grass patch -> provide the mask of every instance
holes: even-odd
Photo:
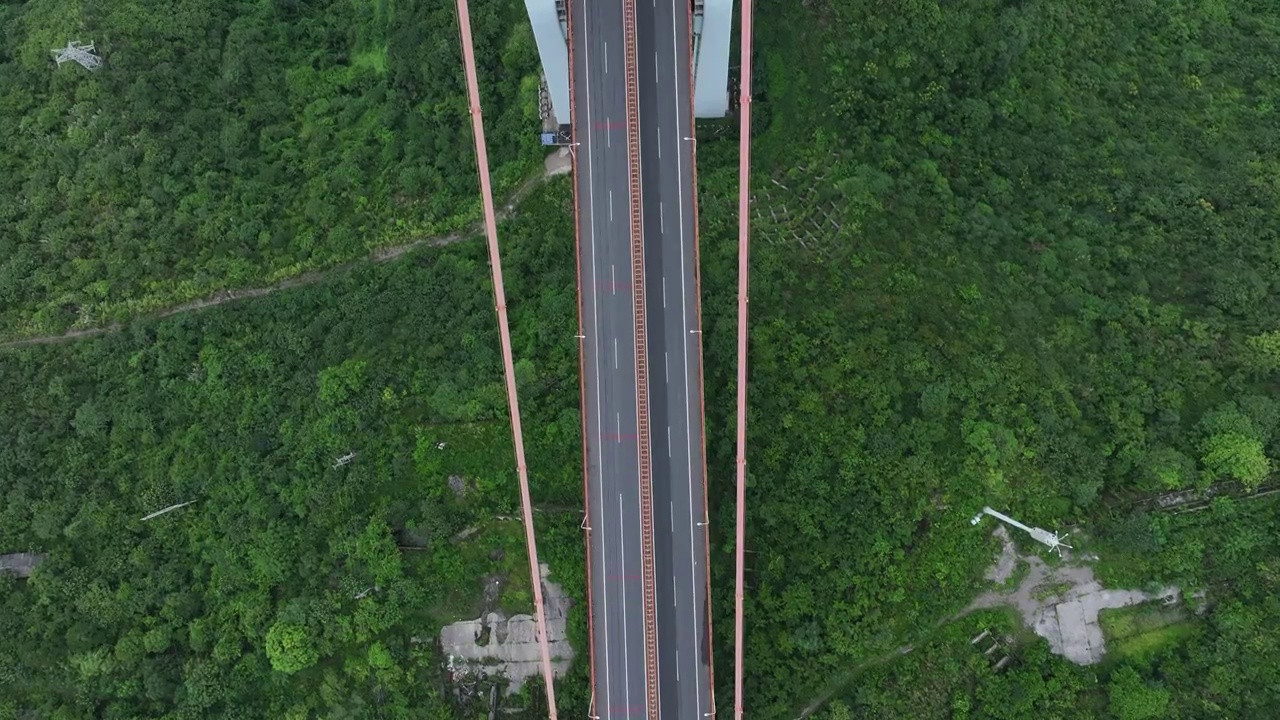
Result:
[[[1064,582],[1050,582],[1040,584],[1033,589],[1032,596],[1036,599],[1042,601],[1055,596],[1061,597],[1064,594],[1071,588],[1071,584]]]
[[[489,605],[488,610],[500,609],[507,615],[532,612],[533,605],[521,522],[490,520],[480,525],[464,539],[443,541],[448,546],[419,552],[405,552],[404,561],[407,574],[427,582],[434,581],[426,574],[438,571],[442,564],[459,572],[445,584],[445,591],[426,613],[425,621],[437,629],[449,623],[477,618],[486,610],[485,581],[491,577],[499,577],[503,586],[497,600]]]
[[[1111,650],[1119,657],[1129,660],[1131,664],[1148,665],[1156,657],[1166,650],[1181,644],[1197,634],[1199,630],[1197,622],[1191,620],[1186,620],[1126,639],[1114,645]]]
[[[355,54],[352,59],[352,66],[357,68],[364,67],[370,68],[381,74],[387,73],[387,50],[385,45],[378,46],[366,49]]]
[[[1135,664],[1147,665],[1162,652],[1183,642],[1198,633],[1199,623],[1188,615],[1184,608],[1148,603],[1127,608],[1107,609],[1100,612],[1099,621],[1108,643],[1108,656]]]
[[[428,494],[456,519],[447,525],[448,534],[429,537],[427,550],[405,552],[406,566],[426,572],[429,568],[436,576],[422,579],[439,587],[443,592],[428,614],[441,624],[478,617],[485,607],[484,578],[495,576],[502,577],[502,593],[489,609],[500,608],[510,614],[533,610],[522,523],[504,518],[518,516],[519,506],[511,449],[511,435],[505,421],[478,422],[419,426],[415,430],[414,464],[417,471],[403,481],[407,483],[429,483]],[[480,507],[490,509],[481,516],[474,511]]]
[[[492,494],[497,502],[497,508],[500,513],[517,510],[518,505],[510,505],[507,498],[518,501],[514,493],[506,493],[505,482],[514,476],[512,441],[509,428],[505,420],[421,426],[416,429],[417,440],[413,458],[420,474],[446,484],[450,476],[461,476],[466,482],[466,488],[460,498],[460,502],[471,502],[477,492],[482,496]]]
[[[1030,564],[1020,556],[1015,556],[1015,561],[1013,570],[1009,577],[1002,583],[993,583],[996,587],[1002,590],[1015,590],[1020,587],[1030,573],[1031,568]]]

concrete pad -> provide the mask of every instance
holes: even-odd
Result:
[[[544,162],[545,169],[547,177],[553,177],[570,173],[572,169],[572,160],[568,147],[561,147],[555,152],[549,155]]]
[[[442,651],[449,657],[450,671],[456,674],[506,677],[509,682],[507,694],[518,693],[527,679],[541,675],[541,659],[536,620],[532,615],[521,614],[506,618],[502,613],[494,612],[475,620],[457,622],[442,628],[440,638]],[[558,585],[545,580],[550,570],[544,564],[541,568],[549,650],[552,660],[553,674],[559,677],[567,673],[575,653],[567,640],[567,611],[571,603]],[[483,646],[478,644],[486,627],[489,631],[488,642]]]
[[[1071,601],[1057,604],[1056,611],[1061,646],[1058,651],[1070,661],[1084,665],[1094,661],[1084,608],[1080,601]]]
[[[1155,594],[1136,590],[1113,590],[1104,588],[1095,578],[1091,566],[1066,565],[1050,568],[1038,556],[1026,555],[1020,558],[1029,564],[1028,573],[1018,587],[1008,591],[992,591],[979,596],[960,615],[980,609],[1006,604],[1016,607],[1024,622],[1049,643],[1051,651],[1081,665],[1099,663],[1105,652],[1105,637],[1098,621],[1101,610],[1128,606],[1178,595],[1177,587],[1164,588]],[[1002,576],[1004,567],[1009,567],[1002,554],[1001,561],[988,571],[987,578],[994,580]],[[1043,588],[1049,585],[1064,585],[1067,589],[1058,595],[1045,596]],[[1007,548],[1012,545],[1002,536]]]

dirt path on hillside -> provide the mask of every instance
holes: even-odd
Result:
[[[374,249],[365,257],[320,270],[306,272],[270,285],[222,290],[207,296],[105,326],[69,330],[64,333],[32,337],[0,342],[0,349],[42,345],[60,344],[99,336],[119,331],[130,322],[147,319],[156,319],[203,310],[236,301],[258,298],[292,288],[315,284],[329,275],[347,271],[361,264],[380,264],[396,259],[417,248],[425,246],[440,247],[478,237],[483,230],[482,224],[477,222],[460,231],[440,236],[418,238],[404,243]],[[542,171],[524,181],[513,190],[496,214],[498,222],[502,222],[514,217],[521,202],[534,190],[554,177],[568,173],[572,169],[567,157],[557,153],[548,158]]]

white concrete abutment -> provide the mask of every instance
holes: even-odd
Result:
[[[694,115],[700,118],[721,118],[729,114],[728,66],[730,49],[733,0],[678,0],[691,3],[693,15]],[[540,56],[549,99],[551,117],[557,126],[568,126],[570,121],[569,56],[568,51],[567,0],[524,0]]]

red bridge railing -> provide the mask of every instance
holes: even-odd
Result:
[[[579,354],[580,408],[582,442],[583,494],[584,518],[583,522],[586,565],[586,587],[589,660],[589,680],[592,691],[588,713],[590,718],[599,718],[599,712],[596,706],[595,640],[593,614],[593,578],[591,494],[587,437],[588,437],[585,342],[582,290],[582,234],[579,190],[578,149],[581,143],[577,134],[578,116],[575,88],[574,18],[572,12],[566,12],[567,26],[566,41],[568,45],[571,128],[570,154],[573,171],[573,200],[575,227],[575,255],[576,291],[578,314],[578,329],[577,334]]]
[[[695,10],[695,3],[688,3],[688,77],[689,113],[687,119],[689,136],[683,139],[690,143],[692,212],[694,241],[693,248],[695,287],[694,297],[699,398],[699,423],[701,442],[699,449],[702,460],[702,486],[703,516],[698,525],[703,533],[704,561],[706,630],[702,640],[707,648],[708,674],[708,705],[714,715],[715,709],[715,683],[713,653],[714,639],[712,623],[712,602],[710,541],[708,529],[710,524],[706,440],[705,379],[701,291],[699,213],[697,163],[696,122],[694,104],[696,73],[696,60],[693,50],[693,33]]]

